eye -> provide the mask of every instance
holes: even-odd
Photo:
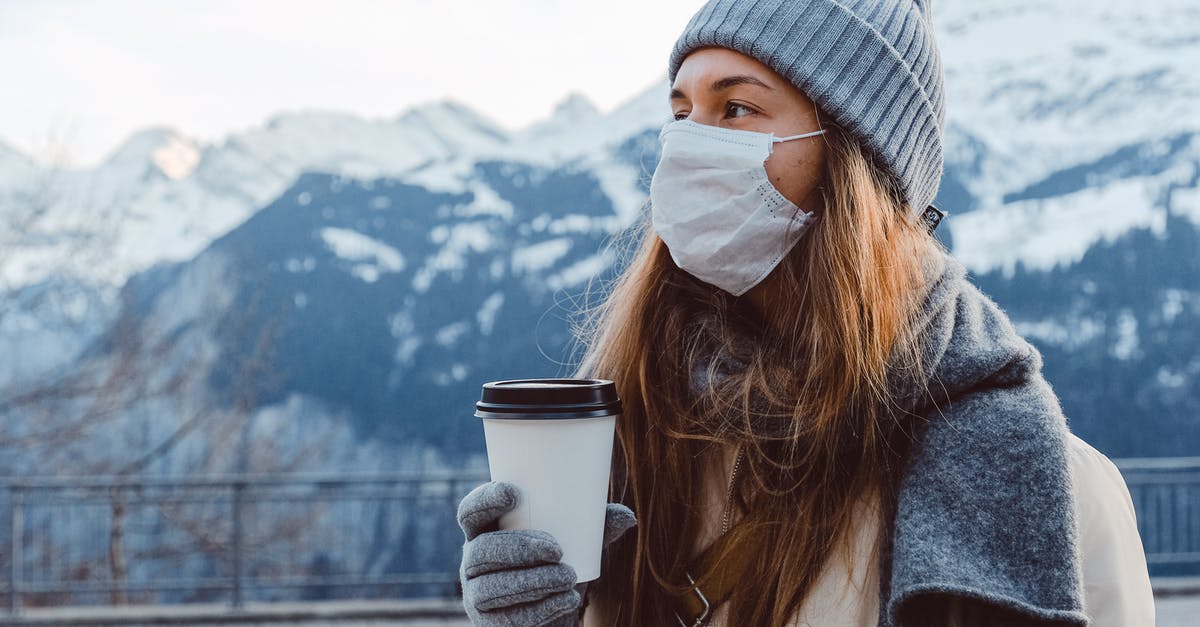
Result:
[[[751,115],[757,113],[754,109],[744,104],[732,102],[727,105],[726,110],[728,117],[738,118],[739,117],[744,117],[743,115],[739,115],[735,112],[744,111],[747,115]]]
[[[678,121],[686,118],[688,114],[687,112],[678,112],[673,115],[673,120]]]

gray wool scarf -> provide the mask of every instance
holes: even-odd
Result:
[[[1057,397],[1041,373],[1041,354],[1018,334],[1003,311],[967,280],[964,268],[955,258],[940,253],[926,260],[927,289],[922,310],[924,380],[930,388],[898,380],[906,407],[918,416],[916,436],[904,459],[885,529],[887,536],[881,558],[880,626],[909,627],[943,624],[947,603],[954,596],[965,602],[967,625],[1088,625],[1082,602],[1082,573],[1067,454],[1068,428]]]
[[[923,372],[906,374],[893,367],[890,382],[906,415],[912,443],[898,459],[899,471],[885,504],[883,549],[880,555],[880,627],[933,627],[945,625],[952,600],[957,603],[961,624],[973,627],[1087,626],[1082,601],[1082,576],[1066,446],[1069,432],[1057,398],[1042,375],[1039,351],[1018,335],[1002,309],[967,280],[965,268],[956,259],[939,251],[925,259],[925,294],[919,317]],[[723,353],[715,377],[721,378],[744,366],[738,359]],[[700,363],[692,372],[692,390],[700,394],[709,380]],[[735,343],[753,342],[734,324]]]

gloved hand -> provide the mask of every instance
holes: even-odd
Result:
[[[492,627],[576,626],[586,582],[576,586],[576,574],[573,568],[561,562],[562,550],[557,541],[546,531],[528,529],[498,530],[497,520],[516,507],[518,491],[514,485],[504,482],[489,482],[474,488],[459,504],[457,518],[466,538],[460,570],[464,606],[473,625]],[[637,523],[633,511],[621,504],[609,503],[606,512],[604,545],[610,543]]]

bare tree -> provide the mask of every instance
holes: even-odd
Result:
[[[265,397],[280,381],[274,349],[282,321],[261,311],[260,290],[252,290],[252,302],[233,315],[226,311],[204,312],[234,324],[248,349],[236,358],[232,389],[225,395],[210,390],[208,376],[216,357],[192,350],[189,343],[199,331],[165,327],[133,303],[119,303],[94,349],[69,364],[0,383],[0,465],[0,474],[60,474],[139,478],[186,447],[202,452],[172,470],[191,474],[284,472],[301,468],[326,451],[326,442],[316,438],[291,451],[255,434],[255,417]],[[64,308],[75,290],[88,290],[84,269],[104,262],[118,236],[117,206],[68,207],[72,199],[91,198],[89,176],[69,170],[66,146],[54,144],[57,156],[28,185],[0,205],[0,317],[38,312],[55,312],[70,320]],[[116,605],[132,600],[125,589],[131,559],[174,558],[199,551],[219,563],[229,552],[229,518],[220,501],[184,502],[121,487],[107,493],[108,524],[104,555],[86,553],[63,567],[63,576],[90,579],[104,577],[114,586],[108,600]],[[263,550],[272,546],[291,546],[290,554],[301,554],[301,540],[320,513],[319,508],[273,515],[271,528],[252,528],[244,540],[247,550]],[[52,287],[4,280],[4,270],[33,250],[55,245],[62,273],[70,278]],[[63,562],[72,529],[47,523],[47,530],[28,551],[50,561]],[[151,543],[131,541],[129,522],[152,511],[174,533]],[[246,516],[267,515],[265,505],[247,504]],[[170,422],[169,430],[141,428]],[[63,603],[59,596],[30,600]],[[263,569],[271,570],[270,560],[263,560]]]

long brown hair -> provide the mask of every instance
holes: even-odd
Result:
[[[907,434],[888,375],[896,368],[920,372],[918,339],[914,326],[924,256],[938,246],[903,202],[892,181],[846,131],[826,121],[827,171],[823,185],[824,211],[771,276],[773,325],[744,302],[697,280],[675,266],[664,243],[646,225],[637,252],[582,331],[585,351],[579,374],[614,380],[625,407],[618,426],[610,497],[632,507],[640,523],[605,552],[602,578],[592,584],[593,599],[613,613],[617,625],[675,625],[673,597],[689,591],[684,576],[699,528],[702,478],[715,469],[702,467],[703,451],[715,443],[743,446],[745,456],[734,499],[746,516],[732,529],[728,550],[757,550],[742,585],[730,596],[730,615],[739,624],[783,626],[800,607],[828,557],[839,547],[850,552],[847,540],[856,498],[869,491],[886,489]],[[701,585],[713,573],[700,573]]]

